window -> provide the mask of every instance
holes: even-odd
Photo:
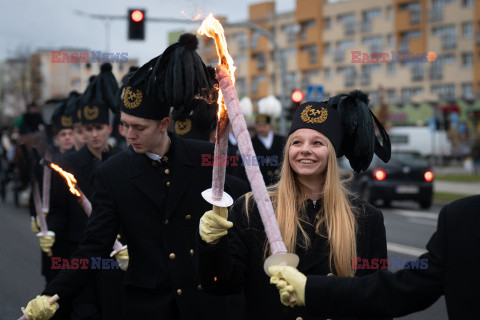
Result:
[[[257,32],[253,31],[252,34],[251,43],[251,47],[252,49],[256,49],[258,46],[258,40],[260,36]]]
[[[307,38],[307,29],[311,27],[315,26],[315,20],[307,20],[309,21],[302,22],[300,25],[300,40],[306,40]]]
[[[332,46],[330,42],[328,42],[324,44],[324,53],[327,54],[331,54],[332,52]]]
[[[324,20],[324,29],[328,30],[331,29],[331,18],[329,17],[325,17]]]
[[[473,2],[475,1],[471,0],[462,0],[462,6],[465,7],[473,7]]]
[[[387,19],[389,20],[393,20],[394,18],[394,11],[392,6],[388,6],[387,9]]]
[[[75,70],[79,70],[80,68],[80,63],[72,63],[71,66],[72,69]]]
[[[234,61],[236,65],[237,65],[246,61],[246,56],[244,55],[239,55],[235,57],[234,56]]]
[[[473,99],[473,87],[471,83],[466,83],[468,84],[462,84],[462,97],[468,99]]]
[[[295,24],[290,24],[282,26],[282,31],[286,33],[287,37],[287,41],[290,43],[294,43],[296,40],[296,35],[298,31],[297,28],[299,27]]]
[[[462,34],[464,38],[470,38],[472,37],[474,32],[473,27],[473,23],[471,22],[467,22],[462,24]]]
[[[363,45],[370,46],[370,52],[382,52],[383,50],[383,44],[382,37],[380,36],[375,36],[371,37],[367,37],[363,38],[362,43]]]
[[[462,56],[462,67],[465,68],[471,68],[473,65],[473,54],[471,53],[463,53]]]
[[[331,68],[325,68],[325,78],[326,80],[330,80],[332,76]]]
[[[344,24],[345,30],[345,34],[348,35],[353,34],[355,31],[355,23],[356,25],[355,18],[355,14],[353,13],[346,13],[348,14],[343,14],[338,16],[337,19],[338,22]]]
[[[432,86],[432,93],[438,95],[440,98],[445,99],[454,99],[455,97],[455,86],[452,84],[448,85],[440,85]]]
[[[401,94],[402,100],[408,101],[409,100],[414,96],[417,95],[422,95],[423,93],[423,88],[419,87],[414,87],[416,88],[403,88]]]
[[[73,78],[71,81],[72,88],[73,87],[79,87],[80,85],[80,79],[78,78]]]
[[[392,48],[396,47],[395,46],[395,36],[392,34],[388,34],[387,37],[387,47]]]
[[[309,56],[309,62],[310,64],[314,64],[317,63],[317,55],[318,57],[317,50],[317,46],[315,45],[307,45],[309,46],[304,46],[302,49],[302,51],[307,52]]]
[[[253,55],[252,58],[257,61],[257,69],[259,70],[263,70],[266,68],[266,64],[265,53],[261,52],[263,53],[258,53]]]
[[[295,47],[293,48],[289,48],[281,50],[281,54],[283,58],[284,59],[288,59],[288,57],[289,57],[296,54],[296,49]]]
[[[241,97],[245,95],[246,93],[246,82],[245,78],[236,78],[235,86],[239,96]]]
[[[387,92],[387,98],[389,102],[391,102],[395,100],[396,98],[396,93],[395,89],[388,89]]]
[[[296,73],[294,72],[288,72],[285,74],[285,78],[287,89],[290,90],[295,89],[296,87]]]
[[[254,93],[258,93],[258,87],[260,83],[265,81],[265,76],[261,75],[262,76],[257,76],[253,77],[252,82],[251,92]]]
[[[396,63],[390,62],[388,62],[387,65],[387,74],[392,75],[394,75],[396,72]]]
[[[245,33],[238,33],[234,35],[233,36],[234,41],[236,41],[238,48],[238,49],[242,51],[245,50],[247,41],[247,34]]]
[[[441,64],[454,63],[456,62],[455,55],[453,54],[446,54],[444,55],[438,56],[438,57],[434,64]]]

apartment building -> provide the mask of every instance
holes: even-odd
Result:
[[[380,104],[380,98],[389,105],[390,117],[393,123],[404,124],[425,123],[435,115],[435,106],[448,105],[449,111],[459,111],[458,121],[477,125],[480,121],[480,99],[480,0],[355,0],[330,2],[325,0],[297,0],[295,11],[276,13],[275,2],[271,1],[249,5],[249,18],[243,23],[233,23],[223,20],[230,52],[237,66],[237,90],[240,96],[248,95],[254,103],[269,94],[290,96],[292,90],[299,89],[306,93],[308,86],[322,86],[327,97],[356,88],[369,92],[374,106]],[[200,53],[210,64],[217,65],[215,48],[212,40],[203,39]],[[265,29],[276,42],[277,50],[272,41],[248,25],[253,23]],[[281,73],[280,58],[285,62],[285,72]],[[375,52],[383,54],[381,59],[373,60]],[[284,90],[281,85],[283,79],[286,84]]]
[[[89,78],[93,75],[97,75],[100,71],[100,67],[102,63],[102,52],[98,51],[94,51],[84,48],[60,48],[62,49],[49,50],[45,49],[39,50],[31,56],[30,61],[31,74],[35,76],[36,81],[32,81],[31,88],[32,92],[36,92],[35,100],[42,103],[51,98],[62,98],[68,96],[69,92],[73,90],[83,93],[89,84]],[[104,60],[112,63],[112,72],[119,83],[124,75],[128,72],[130,66],[138,66],[138,60],[119,53],[103,57]],[[88,54],[83,63],[81,57],[79,57],[80,53]],[[74,56],[78,57],[80,62],[74,62]]]

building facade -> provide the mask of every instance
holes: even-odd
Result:
[[[446,105],[451,112],[453,103],[458,109],[458,121],[470,122],[470,126],[476,126],[479,119],[475,118],[480,112],[480,0],[355,0],[330,2],[325,0],[297,0],[294,12],[276,13],[274,1],[250,5],[248,22],[262,27],[271,34],[277,44],[278,51],[268,38],[244,24],[223,22],[230,51],[237,66],[236,85],[240,97],[249,96],[254,103],[269,94],[290,96],[292,90],[299,89],[306,94],[310,86],[322,86],[326,99],[330,96],[356,88],[369,92],[374,109],[381,102],[387,103],[391,121],[395,124],[424,124],[431,118],[446,110],[438,106]],[[216,65],[217,61],[213,40],[204,38],[200,50],[201,55],[211,64]],[[286,66],[286,72],[280,73],[279,55],[283,56]],[[281,89],[281,76],[286,83],[286,91]]]

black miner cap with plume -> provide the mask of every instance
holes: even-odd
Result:
[[[373,158],[374,152],[383,162],[389,162],[391,155],[391,146],[389,137],[386,131],[379,121],[368,107],[369,99],[367,94],[359,90],[355,90],[347,94],[339,94],[329,99],[328,105],[336,108],[342,120],[343,134],[343,138],[339,152],[338,157],[345,155],[353,169],[357,172],[363,170],[367,170]],[[374,123],[376,124],[383,142],[383,146],[379,141],[375,134],[375,128]]]
[[[115,112],[115,96],[118,89],[118,85],[112,72],[112,65],[108,63],[101,64],[101,66],[99,75],[90,84],[82,97],[82,124],[94,123],[109,124],[109,109]]]
[[[306,128],[315,130],[323,134],[329,139],[333,146],[337,157],[345,156],[349,161],[352,168],[357,172],[367,170],[373,158],[374,152],[383,162],[389,162],[391,154],[391,147],[389,137],[387,133],[381,124],[368,107],[369,100],[367,95],[359,90],[355,90],[347,94],[340,94],[329,99],[328,102],[306,102],[299,106],[294,115],[289,135],[299,129]],[[379,141],[375,134],[375,123],[378,127],[383,143],[383,147]]]
[[[215,83],[215,78],[208,72],[207,68],[196,51],[198,44],[198,40],[195,35],[186,33],[181,35],[178,41],[170,46],[159,56],[151,60],[136,71],[126,84],[124,96],[122,101],[121,110],[126,113],[131,115],[149,119],[160,119],[169,115],[171,106],[183,114],[189,114],[195,107],[194,99],[203,99],[211,103],[216,92]]]

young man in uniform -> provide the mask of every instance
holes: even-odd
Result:
[[[202,291],[194,263],[195,247],[195,237],[203,211],[211,209],[211,205],[202,198],[201,192],[211,187],[212,167],[202,166],[202,154],[213,154],[214,146],[210,143],[193,140],[184,140],[173,133],[168,133],[170,106],[175,105],[166,92],[159,96],[156,91],[146,89],[149,81],[160,81],[154,88],[160,90],[166,87],[168,92],[181,92],[180,99],[188,102],[206,88],[202,84],[211,84],[211,79],[205,77],[205,66],[195,51],[198,43],[193,43],[191,34],[187,40],[183,34],[178,43],[173,44],[160,56],[139,69],[125,88],[121,108],[121,118],[131,147],[97,167],[92,200],[93,212],[81,243],[74,257],[96,257],[107,258],[121,225],[128,241],[130,261],[125,276],[123,289],[122,316],[127,320],[153,318],[172,319],[223,319],[231,311],[224,297],[210,297]],[[82,286],[95,276],[94,270],[63,270],[44,292],[45,295],[32,300],[25,311],[29,316],[29,320],[48,319],[55,311],[57,304],[48,305],[48,296],[60,295],[60,306],[63,300],[68,300],[78,292]],[[173,76],[169,71],[168,60],[173,56],[184,60],[179,66],[184,75],[195,76],[194,82],[186,82],[186,86],[196,85],[183,92],[176,86],[170,90],[169,85]],[[242,181],[227,176],[224,189],[235,199],[249,190]],[[158,65],[160,72],[166,72],[167,76],[151,76],[152,68]],[[212,312],[212,304],[222,312]],[[195,66],[196,73],[191,72]]]
[[[101,72],[87,90],[82,101],[82,125],[86,143],[79,151],[67,155],[58,161],[58,165],[64,170],[73,174],[78,182],[78,186],[90,201],[92,197],[92,188],[94,169],[103,161],[115,151],[110,148],[108,144],[109,135],[112,129],[109,123],[109,112],[114,102],[108,100],[108,91],[114,95],[117,89],[117,84],[111,72],[111,65],[105,63],[101,68]],[[46,252],[55,244],[54,251],[62,258],[70,258],[77,249],[82,238],[87,224],[88,218],[84,210],[79,204],[75,196],[71,194],[67,185],[63,178],[55,173],[53,180],[53,188],[50,211],[47,220],[50,231],[54,232],[56,236],[40,236],[40,242],[42,249]],[[92,280],[73,301],[71,317],[75,319],[100,319],[100,313],[97,296],[96,283]],[[52,260],[51,268],[55,267]],[[103,83],[108,83],[107,87]]]

